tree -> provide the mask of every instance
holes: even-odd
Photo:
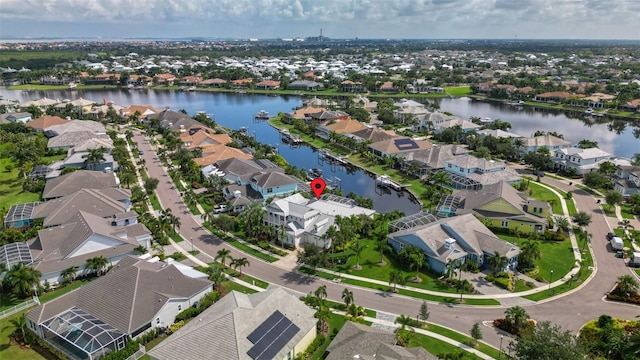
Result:
[[[567,360],[581,360],[585,359],[585,352],[570,331],[564,331],[558,326],[546,321],[537,324],[531,332],[526,333],[521,336],[516,338],[509,346],[510,352],[515,355],[515,359],[522,360],[560,359]]]
[[[623,195],[619,192],[614,190],[610,190],[605,193],[605,201],[608,205],[613,206],[620,205],[623,201]]]
[[[545,170],[551,167],[552,163],[551,157],[549,151],[546,147],[541,147],[536,151],[527,153],[523,158],[524,162],[529,165],[535,170]]]
[[[226,279],[226,276],[223,269],[224,268],[217,264],[213,264],[206,268],[205,273],[209,275],[209,280],[213,282],[214,284],[214,290],[219,291],[222,284]]]
[[[318,247],[311,243],[306,243],[302,245],[302,249],[298,250],[297,261],[300,264],[304,264],[310,267],[315,270],[317,267],[321,267],[326,265],[327,260],[326,253]]]
[[[633,276],[629,275],[622,275],[617,278],[616,286],[616,290],[620,295],[627,296],[627,294],[634,294],[637,292],[639,284],[638,283]]]
[[[232,259],[231,256],[231,251],[228,249],[222,249],[218,250],[214,259],[216,262],[219,258],[220,259],[223,267],[226,267],[226,259],[228,258]]]
[[[356,321],[360,318],[361,318],[366,314],[363,307],[361,306],[356,305],[355,303],[351,303],[348,307],[346,311],[346,317],[350,319]]]
[[[30,267],[26,266],[22,263],[16,263],[6,274],[4,280],[12,290],[12,292],[20,297],[25,298],[35,291],[36,286],[40,283],[41,272]]]
[[[63,277],[64,282],[69,283],[73,281],[75,279],[78,268],[77,266],[73,266],[66,269],[61,272],[61,276]]]
[[[529,316],[525,309],[520,306],[509,307],[505,312],[505,320],[508,325],[519,333],[528,325]]]
[[[629,219],[623,219],[622,221],[618,222],[618,228],[622,229],[625,236],[628,236],[628,229],[634,229],[634,227],[631,223]]]
[[[401,270],[392,270],[389,274],[389,285],[393,284],[393,292],[397,292],[397,284],[403,284],[405,280],[405,278]]]
[[[433,185],[438,189],[440,197],[442,195],[446,186],[450,186],[452,183],[450,178],[447,172],[443,171],[436,171],[430,179]]]
[[[10,320],[11,324],[15,327],[17,331],[19,330],[20,332],[21,340],[26,342],[26,338],[27,320],[27,312],[22,312],[19,316],[15,317]]]
[[[480,341],[483,337],[480,327],[480,324],[477,322],[475,322],[470,330],[470,334],[474,341],[476,345],[479,339]]]
[[[559,233],[568,233],[570,226],[570,224],[567,218],[563,216],[556,216],[552,219],[554,219],[557,230],[556,232]]]
[[[119,172],[118,175],[120,182],[124,187],[129,188],[136,180],[136,176],[134,173],[130,172]]]
[[[144,188],[147,193],[148,194],[152,194],[158,186],[159,184],[159,180],[156,178],[148,177],[144,182]]]
[[[592,171],[584,174],[583,177],[583,184],[590,188],[610,188],[611,182],[610,178],[602,172],[598,171]]]
[[[524,269],[531,269],[535,267],[535,260],[540,259],[541,255],[539,243],[533,240],[526,240],[521,247],[521,252],[519,258],[518,266]]]
[[[429,317],[430,314],[428,308],[427,302],[423,300],[419,310],[419,318],[424,321],[427,321]]]
[[[354,300],[353,293],[347,288],[345,288],[342,293],[342,298],[347,308],[352,304]]]
[[[351,250],[353,251],[356,258],[356,264],[354,268],[355,269],[360,269],[361,267],[359,263],[361,254],[363,250],[364,250],[366,246],[359,241],[356,241],[354,245],[351,246]]]
[[[487,259],[487,263],[492,267],[492,270],[494,275],[503,270],[506,265],[507,265],[508,261],[509,260],[505,257],[507,256],[500,255],[498,251],[495,251],[493,255]]]
[[[414,281],[419,281],[419,272],[420,268],[425,264],[425,260],[424,254],[421,249],[416,246],[412,245],[402,249],[398,254],[403,258],[409,263],[410,267],[415,269],[416,273]]]
[[[99,275],[100,271],[108,264],[108,261],[106,257],[102,256],[97,256],[95,257],[89,258],[86,260],[85,269],[89,269],[90,273],[92,274]]]
[[[171,208],[161,210],[159,220],[161,225],[161,229],[167,234],[170,229],[176,232],[180,228],[181,224],[180,218],[174,215],[173,214]]]
[[[591,222],[591,215],[583,211],[580,211],[573,216],[572,221],[577,225],[581,227],[585,227],[589,225]]]
[[[327,295],[326,285],[320,285],[314,292],[314,294],[317,298],[322,299],[326,299]]]
[[[380,240],[378,240],[375,244],[375,249],[378,253],[380,257],[379,264],[383,264],[384,262],[384,253],[387,252],[391,251],[391,247],[387,241],[385,237],[384,239]]]
[[[242,277],[242,267],[248,266],[251,264],[250,263],[246,257],[241,258],[233,259],[232,262],[231,262],[234,268],[234,270],[238,270],[236,269],[240,268],[240,277]]]
[[[597,148],[598,146],[598,142],[596,141],[591,140],[587,139],[583,139],[578,142],[578,148],[584,149],[593,148]]]

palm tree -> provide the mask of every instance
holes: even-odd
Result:
[[[397,284],[403,284],[403,283],[405,279],[403,273],[399,270],[392,270],[389,274],[389,285],[393,284],[393,292],[397,292]]]
[[[236,270],[239,268],[240,268],[240,277],[242,277],[242,267],[251,265],[250,264],[250,263],[246,257],[241,258],[235,259],[232,262],[235,271]]]
[[[562,216],[555,216],[554,219],[557,229],[557,233],[566,233],[569,231],[570,225],[569,221],[566,217]]]
[[[631,223],[629,219],[623,219],[622,221],[618,222],[618,228],[623,229],[623,232],[625,236],[628,236],[628,229],[634,229],[634,227]]]
[[[572,219],[575,224],[581,227],[585,227],[589,225],[591,222],[591,215],[583,211],[580,211],[574,215]]]
[[[342,293],[342,298],[347,308],[352,304],[354,300],[353,293],[347,288],[345,288]]]
[[[208,267],[205,272],[209,275],[209,280],[213,282],[214,284],[214,290],[219,291],[223,281],[227,280],[226,279],[225,272],[224,274],[223,268],[216,264],[213,264]]]
[[[73,266],[66,269],[61,272],[61,275],[66,283],[68,283],[72,282],[75,278],[78,268],[77,266]]]
[[[414,281],[419,281],[419,273],[420,269],[425,263],[424,254],[421,249],[413,245],[401,249],[399,255],[409,262],[411,268],[415,268],[416,273]]]
[[[4,280],[9,286],[15,294],[21,297],[27,297],[35,288],[40,283],[41,272],[30,267],[25,266],[23,263],[16,263],[6,274]]]
[[[366,246],[359,241],[355,241],[357,242],[350,248],[354,251],[354,255],[356,256],[356,264],[354,268],[355,269],[360,269],[361,267],[359,263],[360,257],[362,252],[365,248]]]
[[[365,315],[364,308],[361,306],[356,305],[355,303],[351,303],[349,307],[347,308],[346,312],[346,316],[351,319],[353,320],[357,320]]]
[[[590,233],[585,230],[579,232],[581,239],[582,237],[583,242],[583,246],[581,250],[582,251],[584,251],[588,243],[590,243],[593,236],[594,235]]]
[[[326,307],[320,306],[322,307],[319,307],[314,316],[318,319],[318,325],[319,331],[326,334],[328,331],[328,321],[330,317],[331,313],[331,311]]]
[[[216,261],[221,258],[221,262],[224,268],[226,265],[226,259],[229,258],[233,260],[230,255],[231,253],[232,252],[228,249],[222,249],[218,250],[214,259]]]
[[[535,266],[534,261],[540,259],[541,255],[539,243],[536,241],[528,240],[524,242],[521,248],[521,252],[519,258],[521,262],[523,262],[525,267],[531,268]]]
[[[448,174],[444,171],[436,171],[431,177],[431,181],[436,188],[438,189],[440,196],[442,196],[444,187],[452,184],[451,180]]]
[[[500,270],[504,269],[508,262],[508,260],[506,256],[500,255],[498,251],[494,251],[496,252],[492,256],[487,259],[488,264],[492,267],[492,272],[493,270],[494,276]]]
[[[623,275],[617,278],[617,287],[616,291],[623,296],[627,296],[627,294],[634,294],[637,292],[639,284],[638,283],[633,276],[629,275]]]
[[[394,324],[398,324],[402,325],[400,327],[401,330],[405,330],[411,323],[412,322],[412,318],[408,316],[401,314],[395,319]]]
[[[86,260],[85,269],[89,269],[93,274],[99,275],[100,271],[108,264],[108,260],[103,256],[96,256],[98,257],[89,258]]]
[[[378,240],[375,244],[375,250],[378,251],[380,257],[379,264],[383,264],[384,262],[384,253],[387,252],[391,251],[391,247],[388,242],[386,238],[381,239],[383,240]]]
[[[321,285],[314,291],[314,295],[318,298],[321,299],[325,299],[327,296],[326,285]]]
[[[513,328],[518,331],[522,329],[527,323],[529,316],[525,309],[520,306],[513,306],[515,307],[508,308],[505,312],[505,320],[507,324]]]
[[[106,160],[104,155],[108,150],[104,147],[98,147],[100,148],[89,149],[87,154],[81,157],[85,158],[84,164],[87,169],[95,169],[95,166]]]
[[[21,341],[25,341],[26,339],[25,338],[27,326],[27,312],[23,312],[21,315],[10,320],[11,324],[12,325],[18,330],[20,330],[21,340]]]
[[[127,188],[130,188],[131,184],[133,184],[136,180],[136,175],[131,172],[119,172],[118,175],[121,184]]]

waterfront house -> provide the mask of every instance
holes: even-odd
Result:
[[[158,113],[160,111],[155,109],[152,105],[148,104],[146,105],[132,105],[125,107],[120,110],[120,115],[127,118],[136,114],[137,113],[138,120],[143,119],[150,115]]]
[[[173,74],[169,73],[163,73],[159,74],[156,74],[153,79],[156,84],[158,85],[173,86],[176,79],[176,78]]]
[[[362,129],[351,133],[345,136],[350,137],[354,139],[358,142],[366,142],[373,143],[387,140],[392,139],[399,136],[392,130],[384,130],[379,128],[371,127],[366,127]]]
[[[198,86],[219,88],[224,86],[227,82],[228,81],[219,78],[216,78],[212,79],[207,79],[202,81],[197,85],[200,85]]]
[[[152,360],[198,359],[216,358],[228,360],[261,359],[294,359],[304,352],[316,337],[316,325],[317,321],[314,317],[315,310],[309,307],[299,300],[297,295],[277,286],[271,285],[265,291],[252,294],[246,294],[236,291],[231,292],[159,344],[148,353]]]
[[[451,179],[455,188],[470,188],[468,179],[474,184],[473,188],[476,188],[504,181],[510,184],[519,183],[521,179],[518,173],[513,169],[508,166],[505,162],[480,158],[468,154],[466,155],[456,156],[450,159],[445,162],[445,170],[451,174]]]
[[[360,95],[356,95],[352,100],[354,104],[355,107],[363,108],[365,110],[370,113],[377,111],[378,103],[377,101],[370,101],[367,97]]]
[[[216,134],[214,130],[204,127],[194,127],[186,131],[179,134],[184,147],[190,150],[199,147],[204,147],[208,145],[218,145],[220,144],[225,145],[230,143],[233,141],[229,135],[225,133]]]
[[[539,149],[543,147],[547,149],[552,153],[557,150],[570,147],[571,143],[563,139],[549,134],[547,134],[529,138],[521,137],[522,145],[518,149],[522,157],[528,153],[535,152]]]
[[[403,99],[393,104],[395,108],[393,112],[394,117],[401,123],[405,123],[417,120],[424,117],[430,112],[428,108],[423,104],[413,100]]]
[[[331,121],[348,120],[350,117],[348,113],[341,111],[334,111],[326,110],[319,112],[313,112],[309,114],[309,123],[324,124]]]
[[[346,119],[348,120],[343,120],[332,122],[327,123],[323,125],[319,125],[316,129],[316,136],[317,136],[326,140],[330,138],[330,133],[343,134],[348,134],[356,132],[365,128],[364,124],[356,120],[350,119]]]
[[[243,151],[243,150],[227,146],[223,144],[212,144],[201,147],[202,151],[202,156],[193,160],[197,165],[204,166],[211,165],[217,163],[218,161],[230,159],[243,159],[248,160],[253,159],[253,155],[249,153]]]
[[[396,86],[394,85],[392,81],[386,81],[378,88],[379,92],[384,93],[396,93],[400,91],[400,89]]]
[[[431,173],[445,169],[446,161],[455,158],[453,157],[464,155],[469,153],[469,148],[465,145],[452,144],[438,145],[434,144],[433,147],[421,150],[412,151],[401,154],[403,161],[403,168],[407,171],[412,167],[412,163],[416,163],[418,166],[413,166],[414,170],[412,170],[415,176],[421,177]]]
[[[568,148],[564,148],[553,151],[552,158],[554,168],[561,170],[565,170],[571,168],[575,170],[577,175],[581,175],[594,170],[598,170],[600,165],[605,162],[610,161],[614,158],[614,156],[598,148],[593,148],[583,149],[575,147]]]
[[[434,133],[438,134],[439,133],[447,129],[458,128],[463,132],[469,132],[481,129],[481,126],[470,121],[455,116],[451,116],[444,119],[439,119],[435,121],[432,121]]]
[[[507,257],[508,261],[504,269],[514,269],[517,265],[518,256],[520,252],[519,247],[496,237],[485,225],[471,214],[466,214],[458,216],[440,219],[429,223],[397,231],[387,235],[389,243],[395,251],[399,251],[405,247],[413,245],[421,249],[428,263],[430,270],[442,274],[446,272],[448,265],[454,266],[464,263],[468,258],[477,261],[480,267],[485,267],[488,258],[494,256],[496,250],[499,255]]]
[[[534,101],[543,102],[563,103],[573,98],[584,98],[586,95],[566,92],[560,91],[556,91],[554,92],[550,92],[539,94],[534,97]]]
[[[458,206],[438,208],[437,212],[439,216],[453,216],[471,213],[481,220],[487,226],[498,228],[504,228],[526,234],[544,232],[547,228],[548,223],[547,218],[552,215],[549,203],[530,199],[524,194],[519,192],[512,186],[502,180],[501,182],[485,186],[477,190],[457,190],[451,196],[454,201],[449,203],[457,203]]]
[[[518,134],[513,133],[499,129],[482,129],[484,130],[479,130],[476,132],[477,136],[481,139],[488,136],[491,136],[497,139],[511,139],[522,138],[522,136]]]
[[[242,79],[232,80],[231,83],[231,88],[238,89],[246,89],[250,87],[253,82],[253,78],[244,78]]]
[[[375,155],[379,157],[386,157],[397,156],[401,157],[405,153],[431,148],[432,144],[426,140],[415,140],[409,137],[397,137],[369,144],[368,149]]]
[[[280,88],[280,81],[268,80],[264,80],[260,82],[259,82],[255,85],[256,89],[265,90],[275,90]]]
[[[104,256],[112,266],[125,256],[134,254],[137,247],[141,246],[147,248],[151,247],[151,232],[142,224],[137,222],[124,226],[114,225],[113,218],[105,219],[98,215],[94,215],[84,211],[77,211],[65,224],[40,230],[36,238],[27,241],[31,254],[32,262],[28,265],[42,273],[41,282],[47,281],[51,284],[63,281],[61,273],[68,268],[76,266],[80,271],[87,271],[86,266],[87,259]]]
[[[297,81],[292,81],[287,87],[287,89],[291,90],[314,91],[324,88],[323,84],[315,81],[305,80],[295,80]]]
[[[314,199],[307,199],[298,193],[282,199],[278,199],[265,206],[264,222],[268,225],[272,225],[277,229],[284,227],[286,238],[280,240],[286,244],[297,247],[305,243],[312,243],[319,247],[328,248],[332,239],[324,239],[324,234],[335,222],[335,217],[339,215],[345,217],[363,215],[371,217],[376,211],[357,206],[353,200],[339,197],[322,198],[318,200]]]
[[[613,177],[614,189],[622,194],[625,199],[633,195],[640,193],[640,166],[631,166],[617,165],[615,174]]]
[[[624,111],[628,111],[633,112],[640,111],[640,99],[634,99],[632,100],[620,105],[619,108]]]
[[[45,97],[40,99],[28,101],[25,102],[20,105],[21,109],[25,110],[26,109],[33,105],[44,111],[50,106],[56,105],[57,104],[61,102],[58,100],[50,99]]]
[[[164,262],[129,256],[124,258],[105,275],[81,287],[32,309],[27,315],[27,327],[50,345],[59,350],[71,359],[98,359],[110,353],[124,348],[127,342],[155,328],[165,328],[173,323],[176,315],[184,310],[197,305],[202,298],[212,291],[212,283],[205,279],[196,277],[194,269],[185,274],[170,261]]]
[[[31,113],[27,112],[7,112],[9,113],[0,114],[0,123],[26,123],[31,120],[32,116]]]
[[[327,109],[323,107],[306,106],[295,110],[293,112],[285,114],[286,118],[290,120],[293,119],[298,119],[306,121],[311,121],[311,114],[319,114],[325,112]]]
[[[359,82],[354,82],[350,80],[346,80],[340,83],[340,92],[348,92],[352,93],[363,92],[367,92],[367,90],[366,86]]]

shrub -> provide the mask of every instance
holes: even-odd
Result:
[[[492,275],[490,274],[485,276],[485,280],[489,282],[493,282],[495,279],[496,278]]]
[[[185,322],[184,320],[180,320],[172,324],[172,325],[168,327],[167,332],[166,330],[167,335],[170,335],[174,333],[184,326]]]
[[[177,314],[175,318],[175,322],[184,321],[191,318],[195,317],[202,312],[203,308],[202,310],[198,307],[190,307]]]

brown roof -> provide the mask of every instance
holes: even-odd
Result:
[[[549,92],[536,95],[536,97],[545,98],[562,98],[566,99],[571,98],[581,98],[585,96],[582,94],[575,94],[567,92],[557,91],[555,92]]]
[[[238,149],[229,147],[222,144],[213,144],[202,147],[203,151],[203,157],[194,159],[195,163],[201,166],[204,166],[218,162],[218,161],[236,158],[237,159],[244,159],[248,160],[253,158],[253,156],[242,151]]]
[[[319,113],[326,111],[326,108],[318,107],[305,107],[303,108],[297,109],[293,111],[293,112],[289,114],[290,117],[298,119],[303,119],[309,116],[310,115],[308,114]]]
[[[329,125],[326,125],[326,128],[339,134],[348,133],[352,133],[356,132],[365,128],[365,125],[358,121],[351,119],[346,120],[341,120]]]
[[[239,84],[243,84],[250,83],[254,80],[251,78],[246,78],[242,79],[232,80],[231,83],[236,85]]]
[[[364,128],[351,134],[362,139],[366,141],[370,139],[373,143],[394,138],[399,136],[391,130],[388,131],[386,130],[375,128]]]
[[[181,299],[190,298],[202,292],[211,287],[211,282],[207,280],[191,278],[182,274],[175,266],[159,262],[153,263],[130,256],[122,259],[108,274],[56,299],[38,306],[28,313],[28,318],[39,324],[73,307],[79,308],[123,332],[129,334],[152,321],[158,312],[172,299]]]
[[[256,84],[258,86],[263,85],[261,86],[266,86],[275,87],[280,86],[280,81],[268,80],[264,80]]]
[[[369,146],[370,148],[378,150],[386,154],[397,154],[405,152],[415,151],[423,149],[427,149],[432,147],[432,145],[429,141],[425,140],[414,140],[408,137],[397,137],[370,144]]]
[[[225,145],[233,141],[228,134],[215,134],[212,129],[211,132],[204,131],[202,129],[191,135],[187,132],[179,134],[183,143],[191,143],[188,148],[200,147],[208,145],[215,145],[220,144]]]
[[[51,116],[47,115],[42,117],[30,120],[24,125],[37,130],[43,130],[51,126],[65,124],[69,121],[58,116]]]

